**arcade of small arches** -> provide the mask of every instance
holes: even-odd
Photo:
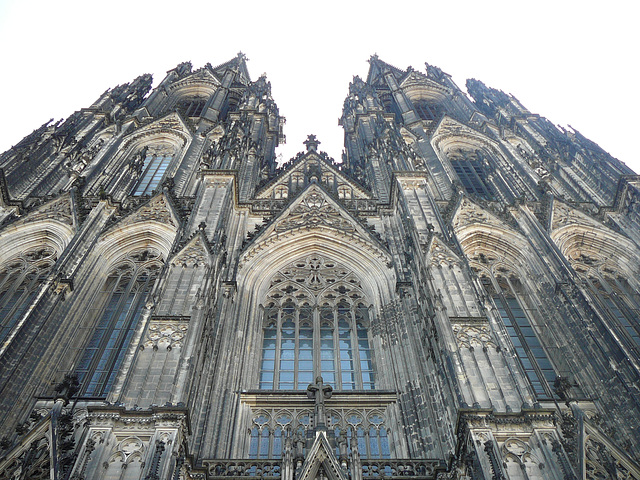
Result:
[[[330,437],[335,440],[335,451],[337,458],[341,455],[340,444],[344,442],[352,449],[356,447],[362,458],[389,458],[394,454],[390,439],[390,434],[384,409],[367,407],[365,408],[336,408],[327,410],[327,427]],[[281,458],[286,443],[290,443],[294,449],[297,443],[305,444],[308,432],[313,432],[313,409],[305,408],[284,408],[275,407],[256,409],[253,413],[251,426],[249,430],[249,458]]]

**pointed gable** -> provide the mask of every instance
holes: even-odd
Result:
[[[369,59],[370,66],[366,82],[371,85],[378,83],[384,84],[384,74],[387,72],[391,72],[398,81],[405,75],[405,72],[379,59],[379,57],[374,54]]]
[[[491,146],[499,150],[499,146],[492,140],[480,132],[466,125],[445,114],[436,127],[432,136],[432,141],[433,146],[442,150],[446,147],[448,143],[452,141],[458,143],[461,138],[465,138],[472,139],[474,144],[480,143]]]
[[[325,477],[329,480],[347,480],[347,476],[337,459],[329,443],[325,431],[317,431],[315,440],[308,453],[302,466],[300,471],[296,476],[297,480],[312,480]],[[325,474],[321,476],[317,475],[321,470]]]
[[[168,88],[171,90],[177,90],[185,87],[197,85],[207,86],[214,90],[220,85],[220,82],[209,68],[203,67],[171,84]]]
[[[606,228],[603,224],[577,209],[561,201],[554,198],[551,215],[551,231],[555,231],[561,228],[571,225],[580,225],[587,226],[599,229]]]
[[[399,82],[399,86],[404,89],[409,91],[417,87],[423,89],[425,88],[439,92],[443,95],[451,94],[452,92],[451,88],[445,86],[431,79],[427,75],[412,69],[410,69],[403,79]]]
[[[198,231],[175,255],[171,260],[171,265],[178,265],[187,267],[200,266],[204,266],[211,263],[211,253],[205,237],[202,231]]]
[[[361,249],[385,263],[389,263],[391,259],[390,255],[375,237],[354,217],[342,206],[336,201],[318,184],[312,183],[258,235],[250,242],[240,261],[240,267],[259,252],[269,245],[287,238],[312,234],[319,236],[328,233],[334,242],[346,242]]]
[[[356,226],[353,221],[341,214],[340,209],[337,205],[329,201],[329,199],[323,191],[317,187],[312,185],[300,201],[289,211],[287,216],[276,223],[275,228],[275,232],[282,232],[302,227],[312,228],[326,226],[347,232],[356,232]]]
[[[359,234],[364,238],[370,237],[370,233],[363,228],[355,218],[333,199],[318,184],[311,184],[272,224],[273,232],[283,232],[300,228],[317,228],[328,227],[346,232]]]
[[[241,52],[239,52],[237,56],[228,61],[221,64],[215,67],[212,67],[212,71],[217,75],[221,77],[223,76],[226,70],[230,69],[237,68],[240,74],[242,79],[247,83],[251,82],[250,76],[248,70],[246,63],[247,59],[246,55]]]
[[[558,200],[553,201],[550,236],[563,254],[567,257],[578,272],[584,273],[594,268],[607,272],[625,272],[629,275],[634,275],[640,265],[640,253],[636,245],[622,233],[616,232],[602,222],[571,206]]]
[[[77,227],[77,219],[74,211],[73,202],[73,198],[69,193],[65,193],[48,202],[36,208],[22,218],[16,221],[14,225],[20,225],[32,222],[52,220],[62,223],[76,229]]]
[[[179,113],[174,111],[149,123],[142,125],[127,136],[123,144],[123,148],[127,148],[132,144],[144,137],[156,134],[169,134],[170,136],[180,138],[182,145],[179,146],[183,147],[192,139],[192,134],[191,129]]]
[[[175,211],[169,199],[163,192],[153,197],[129,215],[124,217],[108,230],[118,229],[138,223],[155,222],[171,227],[173,230],[177,230],[180,223],[179,217]]]
[[[439,235],[435,234],[432,238],[430,245],[428,249],[427,258],[431,266],[448,266],[457,264],[461,261],[459,256],[447,245],[445,241],[441,239]]]
[[[487,227],[498,228],[504,230],[513,230],[505,222],[466,197],[463,197],[454,216],[451,223],[456,233],[457,234],[467,226],[478,225]]]

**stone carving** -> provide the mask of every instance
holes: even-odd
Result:
[[[33,212],[29,214],[23,219],[21,223],[25,223],[48,220],[54,220],[59,221],[68,225],[73,226],[73,214],[71,201],[71,197],[68,195],[62,195],[62,196],[43,205]]]
[[[490,347],[497,350],[497,344],[493,341],[488,323],[476,325],[471,325],[456,323],[452,325],[452,327],[459,346],[467,348],[479,348],[486,349]]]
[[[639,480],[640,477],[635,475],[617,458],[609,451],[603,443],[599,442],[592,438],[587,438],[585,444],[585,474],[587,480],[598,480],[602,479],[621,480]]]
[[[172,321],[152,320],[146,334],[146,340],[142,345],[143,348],[151,348],[155,350],[162,349],[170,350],[174,348],[182,347],[183,343],[183,339],[188,329],[188,323],[185,321]]]
[[[307,388],[307,397],[314,400],[315,404],[314,419],[316,429],[325,429],[327,420],[326,415],[325,400],[331,399],[333,388],[329,385],[325,385],[321,376],[317,376],[315,384],[310,384]]]
[[[108,463],[112,463],[116,461],[119,461],[126,465],[135,459],[141,461],[145,448],[145,442],[136,436],[131,436],[123,440],[117,445],[116,450],[111,456]]]
[[[364,293],[359,280],[351,270],[336,262],[320,255],[311,255],[291,263],[280,270],[271,281],[268,297],[277,303],[282,298],[293,296],[300,302],[307,298],[311,299],[318,296],[325,302],[335,304],[340,297],[347,296],[353,303],[364,299]]]
[[[130,225],[135,223],[153,221],[172,226],[172,227],[177,228],[177,224],[174,218],[172,210],[168,203],[167,198],[163,195],[158,195],[131,215],[124,219],[121,224],[123,226]]]
[[[459,264],[460,261],[458,257],[454,255],[448,247],[442,241],[437,238],[434,238],[429,252],[430,258],[430,264],[433,266],[448,266],[450,267],[454,265]]]
[[[196,235],[174,258],[171,262],[172,265],[179,265],[185,267],[206,266],[209,262],[209,254],[205,245],[200,235]]]
[[[67,154],[67,159],[65,166],[71,175],[79,175],[86,167],[93,160],[104,144],[104,138],[100,138],[99,140],[89,147]]]
[[[332,206],[319,192],[310,192],[289,214],[277,224],[275,230],[278,232],[304,227],[309,228],[314,228],[320,226],[327,226],[349,232],[355,232],[353,224],[342,216],[337,209]]]
[[[19,455],[11,460],[0,472],[0,480],[20,480],[24,479],[35,480],[48,480],[50,477],[50,469],[49,465],[50,461],[49,448],[47,439],[43,437],[30,443],[27,449],[21,451]]]
[[[465,197],[462,201],[453,222],[453,226],[456,231],[467,225],[478,224],[499,226],[497,227],[505,228],[504,224],[474,203]]]

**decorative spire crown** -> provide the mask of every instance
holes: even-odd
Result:
[[[311,151],[316,152],[317,150],[317,146],[321,143],[316,137],[314,134],[310,134],[307,138],[303,143],[307,146],[307,151]]]

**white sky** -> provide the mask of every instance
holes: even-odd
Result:
[[[190,59],[196,69],[209,62],[216,66],[243,51],[249,58],[248,66],[253,80],[265,71],[272,84],[273,96],[286,120],[287,144],[278,148],[285,160],[304,148],[301,142],[312,132],[322,141],[320,148],[339,161],[344,137],[337,123],[353,75],[367,76],[369,55],[377,52],[381,59],[403,70],[410,65],[424,73],[424,61],[442,68],[464,89],[466,78],[474,77],[495,88],[514,94],[528,109],[562,125],[570,124],[635,170],[640,172],[640,156],[635,145],[640,131],[636,115],[640,108],[638,94],[640,31],[635,1],[554,0],[522,1],[443,0],[286,2],[245,0],[241,2],[112,0],[108,2],[0,0],[0,152],[5,150],[50,118],[60,119],[93,102],[106,89],[131,80],[142,73],[153,73],[155,86],[174,65]]]

